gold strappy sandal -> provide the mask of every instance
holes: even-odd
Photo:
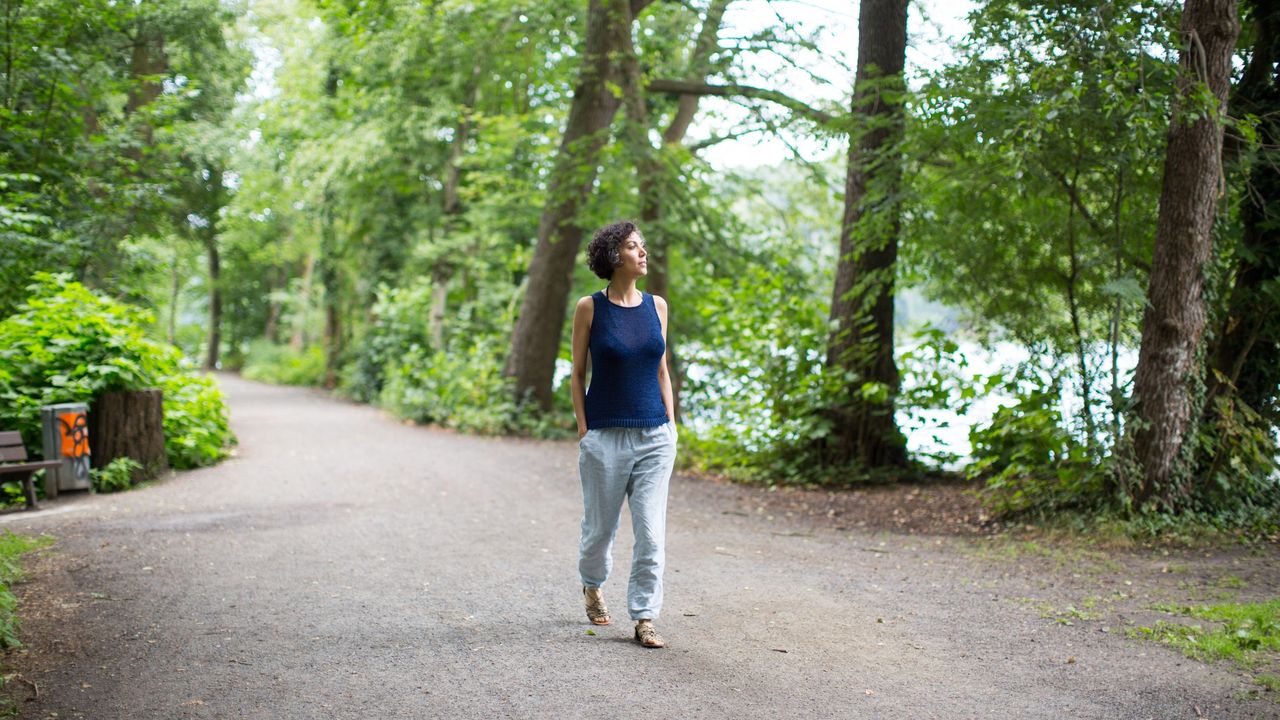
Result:
[[[642,620],[637,622],[635,629],[635,638],[643,647],[650,648],[663,648],[666,646],[665,642],[657,633],[651,620]]]
[[[612,621],[603,598],[603,594],[600,588],[592,588],[584,586],[583,590],[586,606],[586,611],[589,621],[596,625],[609,625]]]

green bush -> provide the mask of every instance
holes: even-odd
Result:
[[[191,373],[168,376],[162,382],[165,401],[164,428],[166,439],[166,451],[170,465],[178,470],[211,465],[225,456],[228,439],[233,437],[229,425],[225,400],[216,382],[210,376]]]
[[[354,350],[354,357],[344,372],[341,385],[345,394],[361,402],[378,402],[384,387],[388,369],[399,365],[402,359],[411,352],[425,353],[430,351],[428,320],[431,312],[431,284],[424,280],[417,280],[402,288],[395,288],[384,285],[379,288],[372,312],[374,320]]]
[[[1190,510],[1205,517],[1214,527],[1250,529],[1265,534],[1273,533],[1280,524],[1280,452],[1273,427],[1233,392],[1223,391],[1212,400],[1213,410],[1199,427],[1193,439],[1203,460],[1192,487]]]
[[[106,467],[99,469],[91,469],[90,474],[94,491],[100,493],[110,493],[129,489],[133,484],[132,480],[134,473],[142,468],[142,464],[128,457],[120,457],[111,461]]]
[[[499,343],[481,341],[472,346],[447,352],[433,352],[427,348],[413,347],[398,361],[388,362],[379,403],[396,415],[420,423],[430,423],[483,434],[499,434],[523,431],[546,435],[550,430],[520,411],[511,380],[502,374],[503,348]],[[567,416],[552,412],[550,420]]]
[[[1033,510],[1045,511],[1098,501],[1103,485],[1103,474],[1093,467],[1091,455],[1067,431],[1060,411],[1057,389],[1037,388],[1020,395],[1014,405],[999,408],[988,425],[971,429],[972,461],[965,470],[970,478],[984,478],[986,483],[985,501],[995,512],[1005,513]]]
[[[277,344],[264,340],[252,342],[245,358],[245,363],[241,373],[247,379],[276,384],[304,386],[318,386],[323,383],[325,371],[325,357],[322,347],[313,346],[304,350],[298,350],[290,346]]]
[[[177,349],[150,339],[143,329],[154,322],[149,312],[97,295],[64,274],[37,273],[29,290],[31,295],[16,313],[0,320],[0,427],[20,430],[29,448],[41,447],[39,406],[68,402],[91,402],[102,392],[160,388],[164,391],[165,443],[170,464],[177,469],[209,464],[223,457],[234,438],[228,427],[225,401],[211,379],[197,374]]]
[[[509,286],[453,308],[451,317],[466,327],[466,332],[445,333],[444,348],[433,348],[426,323],[431,311],[431,285],[423,280],[400,289],[381,287],[374,309],[375,321],[359,344],[343,376],[342,391],[359,400],[376,403],[401,418],[483,434],[527,434],[543,437],[568,437],[573,431],[573,415],[566,386],[562,386],[555,396],[555,406],[550,413],[539,414],[517,402],[513,382],[503,372],[509,341],[511,317],[504,313],[489,313],[487,307],[510,308],[514,301]]]

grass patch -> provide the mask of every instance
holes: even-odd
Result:
[[[1030,597],[1013,597],[1012,601],[1028,606],[1036,610],[1042,618],[1052,620],[1061,625],[1074,625],[1076,621],[1092,621],[1101,620],[1104,616],[1103,610],[1112,603],[1128,598],[1128,594],[1117,592],[1110,596],[1090,596],[1086,597],[1078,603],[1066,605],[1063,609],[1059,609],[1050,603],[1041,601]]]
[[[1132,635],[1161,642],[1177,648],[1190,657],[1203,661],[1225,659],[1246,667],[1254,666],[1262,654],[1280,652],[1280,598],[1262,603],[1232,603],[1192,606],[1162,604],[1153,608],[1171,614],[1216,623],[1208,627],[1200,624],[1159,621],[1152,627],[1138,627],[1129,631]]]
[[[967,547],[974,556],[984,560],[1008,564],[1032,561],[1050,563],[1058,570],[1076,570],[1083,574],[1097,575],[1106,572],[1120,572],[1125,568],[1105,551],[1081,547],[1078,543],[1046,541],[1031,539],[1017,539],[1006,536],[992,536],[982,540],[968,542]]]
[[[27,552],[50,545],[54,540],[53,536],[43,535],[36,537],[21,536],[6,530],[0,534],[0,648],[13,648],[21,645],[18,637],[19,621],[17,614],[18,604],[17,599],[10,589],[11,585],[23,579],[24,572],[20,562],[20,557]],[[6,674],[0,682],[0,689],[5,690],[5,696],[0,697],[0,717],[18,717],[18,709],[8,695],[7,683],[10,677]]]
[[[52,536],[43,535],[35,538],[17,535],[7,530],[0,537],[0,647],[7,648],[17,647],[21,644],[18,638],[19,624],[17,613],[17,599],[10,589],[12,584],[22,579],[24,575],[19,559],[22,554],[51,544],[53,540]]]

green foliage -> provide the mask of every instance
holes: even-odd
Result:
[[[225,402],[211,380],[194,374],[177,350],[149,339],[143,329],[153,321],[148,312],[99,296],[64,275],[38,274],[29,289],[31,296],[12,315],[0,321],[0,426],[20,430],[29,448],[40,447],[39,406],[65,402],[90,403],[101,392],[159,387],[164,390],[165,440],[170,463],[177,468],[208,464],[224,456],[226,446],[235,440],[228,429]]]
[[[167,456],[170,466],[176,469],[186,469],[211,465],[226,457],[228,445],[236,442],[229,426],[228,410],[222,393],[213,377],[192,372],[178,372],[161,378],[160,385],[164,393],[164,427]]]
[[[682,449],[699,466],[745,480],[806,483],[820,480],[809,472],[815,466],[808,454],[815,441],[830,432],[830,422],[818,414],[826,399],[822,368],[827,334],[825,313],[806,277],[783,266],[773,273],[760,266],[746,269],[741,276],[712,279],[704,288],[698,302],[682,312],[697,312],[703,333],[697,342],[687,342],[681,350],[690,370],[683,394],[689,430],[682,437]]]
[[[90,472],[93,490],[98,493],[109,493],[126,490],[132,487],[134,474],[143,468],[142,464],[128,457],[120,457],[111,461],[106,467],[93,469]]]
[[[1203,456],[1211,459],[1197,473],[1191,493],[1190,510],[1213,516],[1215,526],[1261,529],[1280,527],[1280,451],[1273,426],[1265,421],[1235,394],[1225,391],[1212,399],[1214,412],[1208,413],[1212,422],[1202,423],[1193,441]]]
[[[193,206],[190,179],[214,167],[195,158],[208,159],[222,143],[212,141],[209,124],[226,111],[250,66],[248,49],[237,45],[231,26],[242,3],[213,0],[164,0],[157,2],[82,2],[78,0],[32,0],[7,5],[0,49],[6,60],[0,74],[0,178],[0,317],[11,313],[24,298],[23,287],[34,271],[72,271],[78,280],[148,306],[155,289],[144,282],[151,269],[146,258],[126,250],[130,240],[143,236],[184,233],[193,215],[209,218],[207,209]]]
[[[396,288],[385,285],[379,288],[372,312],[376,319],[366,333],[344,379],[343,389],[356,399],[367,402],[377,401],[382,393],[387,366],[399,366],[409,353],[428,354],[432,352],[428,320],[431,310],[432,284],[420,282],[412,282],[404,287]]]
[[[19,560],[21,555],[52,543],[54,538],[44,535],[34,538],[15,534],[6,529],[0,536],[0,648],[13,648],[21,645],[18,635],[20,627],[17,613],[18,601],[10,589],[13,584],[22,580],[23,573]]]
[[[997,512],[1046,511],[1096,502],[1102,486],[1102,475],[1096,469],[1086,448],[1080,446],[1066,429],[1060,412],[1061,398],[1055,388],[1034,388],[1019,393],[1014,404],[999,408],[988,425],[971,429],[972,461],[965,470],[969,478],[984,478],[986,483],[986,501]]]
[[[896,355],[903,384],[896,402],[902,416],[901,427],[906,434],[930,432],[938,449],[920,451],[918,456],[941,467],[962,460],[959,454],[941,448],[942,442],[936,433],[950,427],[949,421],[936,418],[937,411],[948,411],[962,416],[970,411],[975,401],[991,392],[1002,376],[986,377],[976,374],[957,342],[941,329],[928,322],[911,335],[914,345]]]
[[[304,350],[299,350],[287,345],[279,345],[263,340],[252,342],[245,357],[242,374],[245,378],[258,381],[289,385],[318,386],[323,382],[325,373],[325,358],[323,348],[316,344]]]
[[[421,423],[430,423],[486,434],[500,434],[514,431],[518,427],[514,388],[503,374],[504,344],[496,342],[481,342],[467,348],[452,348],[447,352],[432,352],[426,349],[413,349],[396,361],[389,363],[381,403],[398,416]]]
[[[167,451],[175,468],[215,462],[230,439],[224,402],[211,379],[190,372],[176,350],[147,339],[156,310],[172,344],[202,354],[213,290],[221,293],[223,365],[269,382],[314,386],[338,376],[343,393],[410,419],[484,433],[569,434],[572,424],[567,382],[557,386],[553,413],[537,418],[514,400],[502,369],[579,66],[586,16],[580,3],[259,0],[251,3],[192,0],[121,3],[27,0],[6,21],[0,132],[0,318],[20,307],[33,271],[67,271],[96,291],[41,275],[44,289],[0,325],[0,424],[17,426],[35,442],[35,407],[117,388],[163,387]],[[572,220],[585,230],[621,216],[659,215],[643,229],[669,265],[672,346],[684,377],[682,460],[743,479],[772,483],[838,483],[890,479],[848,468],[820,469],[837,399],[891,405],[911,438],[942,430],[936,417],[1000,395],[1013,400],[973,434],[967,475],[985,479],[992,509],[1029,515],[1076,512],[1123,519],[1134,532],[1181,532],[1190,521],[1220,528],[1273,528],[1280,501],[1272,411],[1266,398],[1248,407],[1235,392],[1215,396],[1194,444],[1200,458],[1190,503],[1181,519],[1123,506],[1108,479],[1130,389],[1124,361],[1138,345],[1176,63],[1175,4],[1161,0],[1079,3],[982,0],[950,66],[925,74],[906,96],[905,139],[891,151],[905,162],[902,192],[861,208],[879,238],[894,214],[869,212],[880,201],[903,207],[898,284],[900,389],[824,369],[848,138],[804,126],[802,134],[833,141],[831,160],[730,173],[708,165],[690,144],[644,148],[657,180],[637,183],[641,139],[661,137],[681,98],[649,92],[645,104],[651,126],[638,132],[619,114],[588,201]],[[702,69],[689,66],[702,3],[654,3],[635,21],[636,50],[646,76],[741,81],[763,51],[809,73],[825,49],[785,18],[755,33],[722,37]],[[761,132],[787,140],[786,112],[741,97],[751,116],[725,129],[730,114],[706,100],[690,136],[703,137],[705,117],[731,136]],[[1210,309],[1221,316],[1234,261],[1254,251],[1238,242],[1235,210],[1219,222],[1221,257],[1206,286]],[[960,336],[993,349],[1011,341],[1032,359],[977,378],[957,343]],[[966,326],[915,329],[904,289],[923,290]],[[1233,121],[1250,161],[1264,167],[1265,111]],[[579,262],[570,299],[601,287]],[[946,466],[966,462],[958,453],[927,451],[913,459]],[[245,84],[251,48],[263,49],[259,74]],[[566,322],[556,377],[563,378],[569,354]],[[203,269],[216,252],[222,267],[216,281]],[[150,48],[153,71],[134,66]],[[1266,285],[1245,298],[1279,295]]]
[[[1128,378],[1115,360],[1138,343],[1176,66],[1175,45],[1169,34],[1171,5],[1161,2],[1038,3],[1021,0],[987,0],[970,17],[974,29],[958,46],[958,60],[930,76],[911,104],[906,153],[918,161],[909,173],[902,261],[909,277],[921,282],[934,298],[964,310],[969,322],[984,341],[1008,339],[1035,355],[1069,359],[1060,384],[1081,399],[1076,419],[1061,418],[1076,442],[1097,453],[1114,443]]]
[[[563,405],[561,392],[559,411],[540,417],[516,402],[514,386],[503,370],[508,342],[506,323],[498,322],[488,331],[473,318],[485,306],[504,305],[491,295],[478,305],[463,305],[454,320],[466,331],[451,333],[441,349],[432,349],[420,319],[427,317],[432,294],[423,287],[410,287],[404,291],[384,290],[376,307],[378,315],[367,344],[367,365],[380,360],[378,403],[396,415],[420,423],[428,423],[482,434],[527,433],[543,436],[569,436],[571,411]]]

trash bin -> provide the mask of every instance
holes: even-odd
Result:
[[[91,485],[90,470],[90,450],[87,417],[88,406],[84,403],[65,403],[41,407],[43,450],[45,460],[62,460],[62,464],[46,471],[44,486],[46,498],[54,498],[60,491],[89,489]]]

